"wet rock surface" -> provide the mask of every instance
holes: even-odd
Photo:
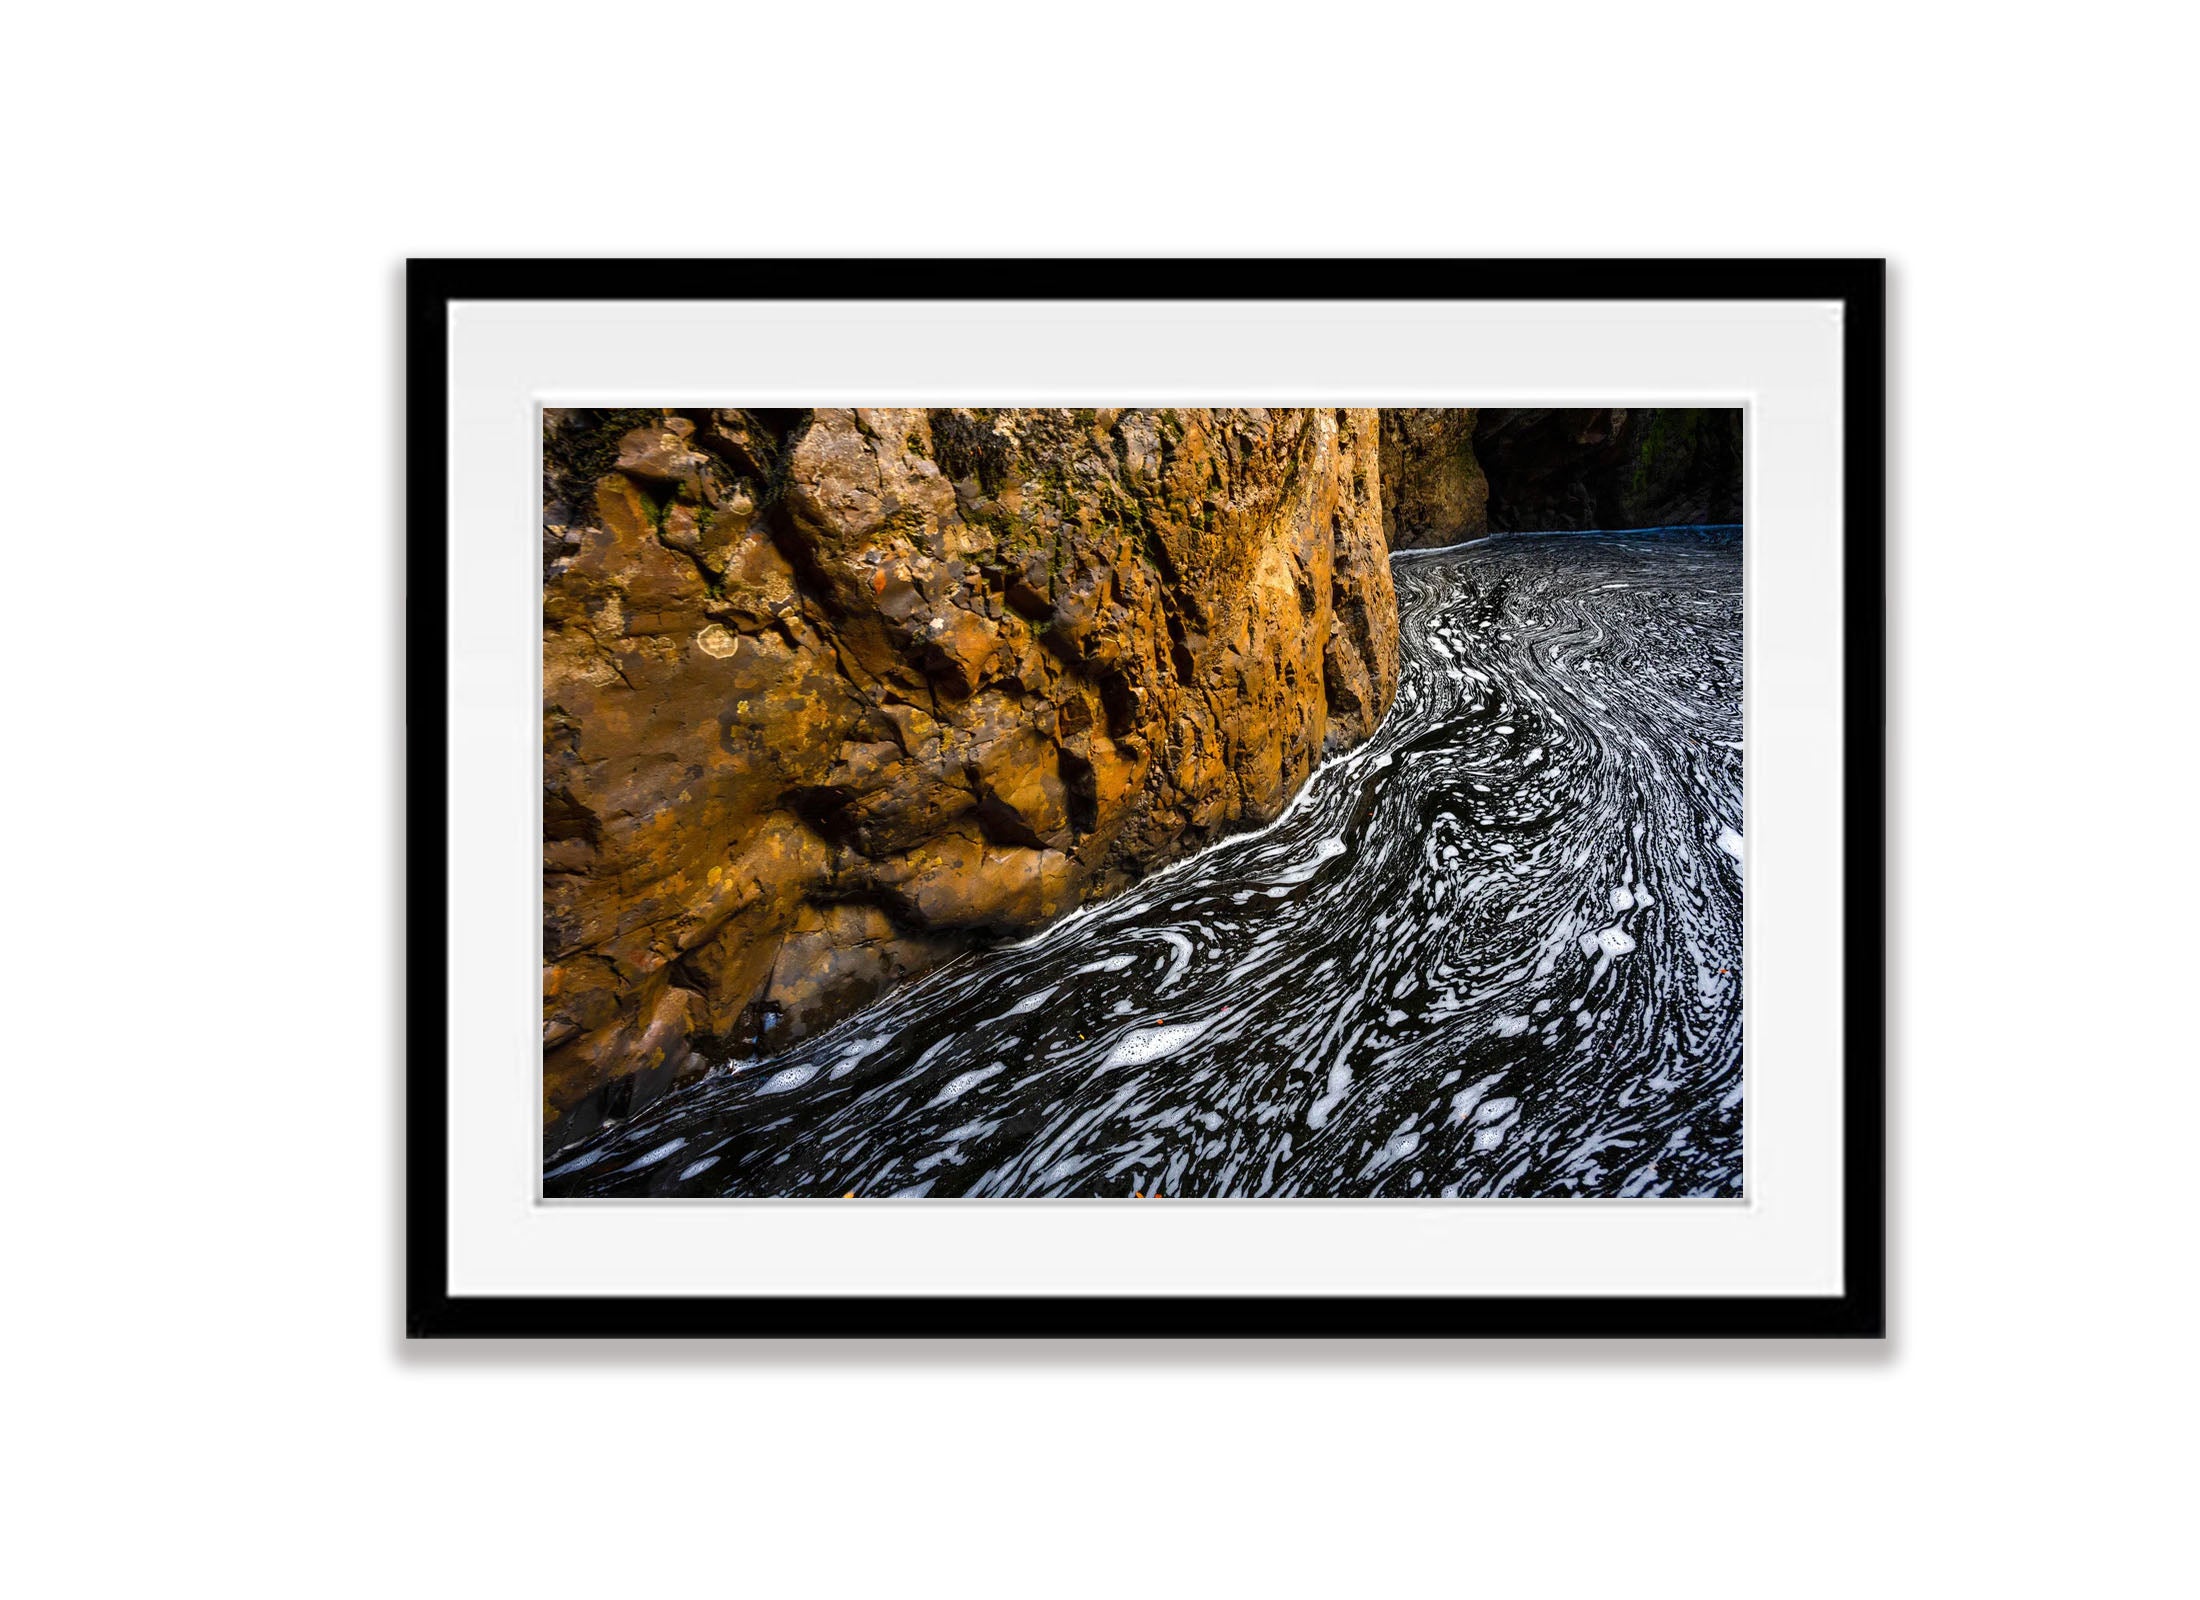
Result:
[[[545,1115],[553,1147],[634,1110],[717,1060],[782,1051],[971,947],[1036,929],[1211,839],[1276,817],[1323,756],[1364,740],[1388,710],[1397,680],[1397,627],[1378,496],[1379,420],[1374,410],[907,410],[546,412],[544,537]]]

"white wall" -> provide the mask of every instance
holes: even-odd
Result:
[[[12,700],[9,922],[10,1561],[24,1592],[996,1594],[1458,1591],[2164,1593],[2178,1581],[2171,1520],[2191,1515],[2192,863],[2193,342],[2188,18],[2133,4],[1945,19],[1930,6],[1641,6],[1201,8],[1136,2],[1065,10],[947,7],[42,7],[11,27],[4,392]],[[1893,256],[1897,707],[1896,1338],[1884,1348],[696,1348],[403,1349],[396,1338],[394,1095],[397,304],[406,253],[1883,253]]]

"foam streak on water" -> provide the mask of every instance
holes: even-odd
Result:
[[[1217,846],[1023,944],[974,953],[767,1064],[719,1073],[553,1159],[548,1194],[575,1195],[1683,1196],[1741,1193],[1742,551],[1733,535],[1658,539],[1571,535],[1505,540],[1394,559],[1402,631],[1399,699],[1373,741],[1322,768],[1278,824]]]

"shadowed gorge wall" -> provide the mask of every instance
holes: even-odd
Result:
[[[1488,528],[1495,532],[1739,523],[1742,519],[1743,422],[1740,409],[1604,409],[1482,410],[1475,426],[1474,450],[1488,483]]]
[[[582,1133],[702,1068],[702,1054],[765,1051],[824,1026],[976,942],[1033,929],[1212,837],[1274,817],[1325,751],[1363,740],[1387,711],[1396,684],[1397,620],[1386,550],[1375,410],[1127,410],[549,411],[545,423],[545,1115],[556,1138]]]
[[[1390,549],[1438,547],[1480,537],[1487,531],[1488,484],[1474,447],[1478,413],[1472,409],[1385,409],[1381,413],[1381,481],[1384,530]]]

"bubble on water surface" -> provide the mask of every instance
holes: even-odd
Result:
[[[645,1169],[668,1157],[686,1146],[689,1140],[681,1136],[658,1146],[627,1165],[622,1171],[631,1172]]]
[[[1318,1130],[1325,1127],[1332,1113],[1347,1094],[1353,1079],[1351,1066],[1340,1062],[1331,1067],[1328,1076],[1326,1093],[1315,1100],[1308,1110],[1306,1119],[1309,1127]]]
[[[1056,986],[1050,986],[1030,994],[1008,1009],[1003,1017],[1027,1014],[1036,1011],[1050,999],[1056,991]]]
[[[950,1104],[979,1084],[999,1074],[1006,1069],[998,1062],[983,1068],[962,1072],[950,1079],[931,1102],[927,1109],[935,1108]]]
[[[1203,1022],[1172,1024],[1134,1030],[1120,1039],[1101,1064],[1106,1067],[1141,1065],[1173,1055],[1207,1031],[1209,1023]]]

